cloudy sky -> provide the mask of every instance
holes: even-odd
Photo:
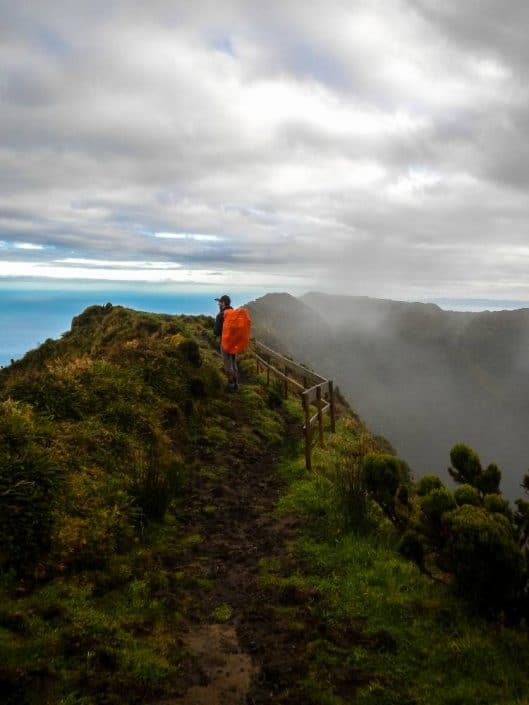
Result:
[[[0,2],[0,276],[157,281],[266,287],[297,292],[311,289],[404,298],[443,296],[529,299],[529,81],[529,3],[513,0],[407,0],[305,1],[99,0]]]

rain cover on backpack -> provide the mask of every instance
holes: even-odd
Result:
[[[228,309],[224,310],[223,326],[222,331],[221,346],[223,351],[229,354],[237,354],[243,352],[246,348],[250,339],[251,327],[251,321],[249,313],[246,308],[240,308],[236,309]]]

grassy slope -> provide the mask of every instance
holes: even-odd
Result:
[[[178,635],[196,592],[208,588],[202,579],[174,568],[191,556],[203,537],[182,530],[186,509],[186,479],[200,477],[206,482],[266,447],[283,442],[283,416],[272,408],[278,399],[247,373],[249,381],[238,398],[225,394],[209,318],[143,314],[120,308],[93,307],[76,319],[72,331],[59,341],[50,341],[1,374],[0,449],[17,447],[16,440],[37,447],[61,478],[51,505],[54,522],[51,548],[41,553],[26,576],[15,577],[4,554],[0,592],[0,682],[10,703],[80,704],[153,702],[185,689],[187,654]],[[314,595],[306,658],[309,667],[304,679],[305,701],[329,705],[344,703],[524,703],[529,687],[527,667],[529,652],[525,635],[472,617],[464,604],[452,597],[447,586],[432,582],[395,552],[395,536],[373,509],[366,524],[355,531],[346,525],[336,469],[346,467],[353,456],[380,445],[353,415],[341,419],[336,436],[327,436],[327,448],[315,451],[315,473],[307,475],[299,449],[286,455],[281,470],[287,484],[279,510],[302,516],[299,538],[291,548],[298,567],[262,560],[262,583],[299,585],[304,595]],[[164,508],[170,494],[163,522],[146,520]],[[305,629],[292,607],[292,630]],[[287,411],[297,413],[298,405],[289,401]],[[162,482],[169,475],[170,488]]]
[[[186,654],[179,637],[181,621],[197,583],[174,569],[202,539],[180,531],[180,518],[184,516],[187,478],[202,477],[205,482],[259,452],[262,445],[279,444],[283,431],[282,418],[266,406],[267,392],[259,386],[247,385],[238,400],[226,394],[210,318],[144,314],[120,308],[93,307],[74,320],[72,330],[59,341],[49,341],[1,374],[0,449],[4,454],[4,486],[12,457],[32,447],[44,470],[50,465],[59,479],[49,498],[53,523],[50,550],[43,550],[16,575],[3,554],[0,593],[0,681],[8,703],[130,703],[147,701],[182,688]],[[10,487],[6,487],[1,510],[9,512]],[[16,527],[13,515],[1,541]],[[163,522],[148,521],[166,510]]]
[[[337,469],[347,467],[353,457],[370,449],[375,441],[356,419],[345,417],[339,422],[336,436],[327,436],[326,448],[315,451],[315,471],[308,477],[300,458],[284,462],[282,470],[289,487],[281,501],[282,512],[299,512],[304,518],[302,534],[296,546],[296,554],[303,567],[295,581],[322,595],[322,601],[315,606],[315,614],[326,626],[313,644],[312,672],[306,682],[307,701],[323,705],[336,705],[352,702],[363,704],[472,704],[527,703],[529,691],[529,647],[525,633],[487,622],[472,614],[468,606],[452,595],[448,585],[432,581],[396,552],[396,538],[391,527],[371,508],[371,526],[346,529],[342,500],[337,492]],[[277,579],[272,568],[264,579],[271,581]]]

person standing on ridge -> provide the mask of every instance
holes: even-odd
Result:
[[[220,338],[220,347],[224,369],[228,376],[228,391],[233,392],[238,391],[238,369],[236,355],[225,351],[222,344],[222,336],[224,324],[225,311],[232,311],[231,300],[228,295],[223,295],[219,298],[216,298],[219,308],[219,312],[216,317],[214,327],[214,335]]]

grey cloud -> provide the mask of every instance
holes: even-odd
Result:
[[[448,40],[467,46],[471,50],[499,56],[525,66],[529,56],[526,31],[529,21],[529,6],[522,0],[512,0],[508,3],[500,3],[495,0],[482,0],[478,2],[459,3],[455,0],[447,0],[442,3],[431,0],[409,0],[410,4],[430,22],[441,29]]]
[[[494,249],[523,244],[529,208],[524,193],[529,174],[527,147],[528,92],[522,80],[528,57],[520,33],[528,11],[520,4],[510,4],[508,11],[494,3],[460,5],[413,0],[388,2],[375,16],[383,36],[355,36],[356,26],[377,6],[363,1],[348,9],[338,1],[312,8],[296,0],[277,6],[250,2],[198,3],[80,2],[67,9],[50,0],[18,7],[3,2],[0,90],[0,240],[42,243],[56,248],[31,255],[48,261],[67,252],[76,256],[181,261],[183,265],[305,274],[330,281],[335,288],[377,295],[436,290],[445,295],[470,288],[476,296],[485,294],[492,274],[508,296],[519,285],[523,267]],[[156,240],[149,232],[217,233],[226,239],[212,246]],[[507,68],[505,76],[480,75],[480,62],[492,59]]]

